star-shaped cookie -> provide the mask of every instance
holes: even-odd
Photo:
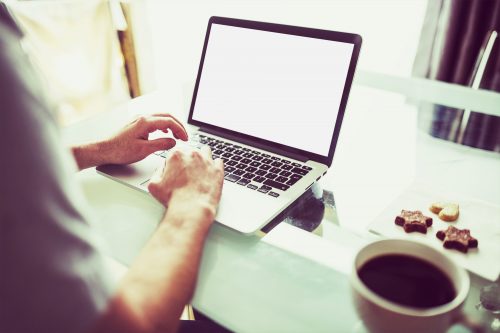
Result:
[[[469,248],[478,248],[478,240],[472,237],[469,229],[459,229],[453,226],[449,226],[446,230],[441,230],[436,233],[436,237],[443,241],[443,245],[445,248],[458,250],[464,253],[467,253]]]
[[[432,218],[423,215],[421,211],[414,211],[402,210],[400,215],[395,218],[395,224],[403,227],[404,231],[408,233],[414,231],[426,234],[427,230],[432,224]]]

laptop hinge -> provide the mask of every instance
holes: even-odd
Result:
[[[306,157],[306,156],[290,152],[285,150],[278,147],[272,147],[268,145],[259,143],[254,140],[242,138],[236,135],[234,135],[211,129],[200,128],[199,131],[215,135],[244,144],[268,151],[276,154],[285,156],[302,162],[306,162],[310,159]]]

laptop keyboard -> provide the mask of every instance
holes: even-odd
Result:
[[[211,147],[213,158],[221,158],[224,162],[225,181],[232,182],[245,187],[273,197],[278,197],[281,191],[286,191],[312,170],[312,168],[303,164],[291,161],[280,157],[274,156],[224,141],[219,138],[214,138],[204,134],[196,134],[191,136],[190,145],[197,147],[204,145]],[[163,157],[166,157],[166,152],[157,152],[156,154]]]

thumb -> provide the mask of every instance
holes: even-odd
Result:
[[[151,194],[155,197],[157,197],[157,193],[161,185],[162,178],[165,165],[164,165],[157,168],[151,177],[148,185],[148,189]]]
[[[153,152],[161,150],[168,150],[175,146],[176,145],[176,141],[174,139],[170,138],[161,138],[159,139],[149,140],[145,143],[150,151]]]

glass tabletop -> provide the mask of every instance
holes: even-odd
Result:
[[[433,137],[418,126],[419,114],[418,101],[420,97],[413,93],[409,96],[398,91],[374,88],[370,83],[353,87],[332,166],[326,175],[289,208],[262,230],[270,235],[280,222],[295,226],[327,240],[331,240],[330,236],[341,228],[363,237],[370,237],[370,224],[393,203],[417,183],[436,193],[447,190],[460,198],[468,198],[495,206],[500,202],[500,174],[500,159],[498,153],[480,150]],[[162,211],[137,193],[125,193],[116,184],[116,193],[129,196],[134,205],[120,205],[121,213],[132,222],[120,234],[115,227],[103,232],[112,244],[116,244],[116,254],[122,257],[132,258],[148,237]],[[238,263],[241,269],[251,267],[250,256],[246,262],[240,255],[249,251],[241,241],[250,242],[249,248],[254,250],[255,258],[261,257],[252,239],[225,234],[208,240],[213,248],[213,261],[206,261],[210,264],[217,263],[224,266],[218,278],[227,276],[226,264],[218,261],[222,251],[221,242],[236,240],[223,249],[235,252],[232,263]],[[489,294],[481,294],[481,289],[493,284],[471,273],[472,287],[465,306],[467,312],[479,321],[491,323],[493,317]],[[188,110],[190,94],[178,101],[167,93],[159,92],[154,96],[134,101],[127,109],[130,116],[148,109],[155,110],[159,105],[172,110]],[[214,277],[212,267],[208,264],[204,281],[209,288],[221,287]],[[116,115],[117,120],[98,121],[96,129],[110,123],[129,122],[119,111]],[[144,211],[148,211],[151,221],[149,230],[144,229],[144,223],[133,223],[132,215],[142,222]],[[102,191],[96,191],[91,197],[92,203],[108,212],[99,195]],[[305,278],[298,273],[290,278],[290,285]],[[445,104],[440,94],[433,92],[432,97],[438,99],[440,104]],[[262,269],[262,274],[268,279],[270,275],[278,273]],[[486,112],[492,111],[492,101],[487,99]],[[86,139],[87,133],[83,127],[79,139]],[[498,216],[492,215],[489,220],[499,221]],[[146,209],[136,209],[140,201]],[[481,301],[486,301],[485,306],[476,307]],[[417,85],[416,92],[425,95]],[[242,279],[247,275],[243,272],[239,275]],[[474,110],[478,105],[467,105]],[[293,260],[283,255],[282,260]],[[480,94],[479,105],[484,96]],[[491,286],[486,292],[496,289]],[[431,83],[431,90],[437,87]],[[300,262],[308,267],[308,263]]]
[[[471,229],[483,237],[488,233],[500,238],[500,171],[500,156],[498,152],[475,148],[435,136],[422,122],[434,109],[420,107],[437,100],[439,109],[446,105],[445,97],[451,96],[450,105],[457,106],[457,97],[446,90],[458,88],[443,85],[444,92],[441,96],[420,91],[420,95],[392,92],[365,86],[354,86],[351,95],[351,101],[346,112],[346,121],[342,128],[334,161],[327,176],[305,193],[293,204],[262,229],[263,233],[269,233],[280,223],[286,223],[328,239],[328,227],[333,225],[342,227],[364,237],[373,236],[373,222],[393,203],[409,204],[401,197],[424,188],[429,203],[444,195],[460,202],[464,211],[459,224],[469,228],[468,212],[483,211],[485,219],[490,219],[492,223],[472,225]],[[464,306],[465,310],[471,317],[487,326],[491,332],[499,330],[500,302],[499,296],[500,280],[491,282],[471,272],[471,290]],[[476,98],[467,102],[477,109],[483,107],[487,114],[492,114],[491,99],[481,103],[480,93]],[[494,259],[500,256],[500,244],[492,250],[498,252]],[[431,214],[425,206],[423,214]],[[485,207],[494,207],[486,213]],[[473,91],[463,90],[473,96]],[[461,328],[454,328],[458,333]]]

